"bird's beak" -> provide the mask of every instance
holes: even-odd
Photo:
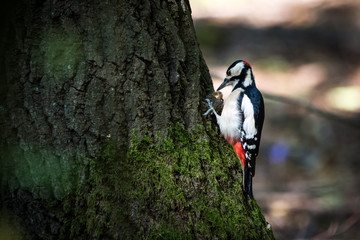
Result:
[[[230,82],[230,78],[225,78],[222,84],[220,85],[216,91],[220,91],[218,90],[222,89],[227,86],[231,84]]]

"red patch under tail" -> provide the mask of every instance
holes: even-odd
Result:
[[[241,142],[234,141],[230,139],[227,138],[227,140],[233,147],[240,160],[242,164],[243,168],[245,168],[246,160],[245,154],[242,146]]]
[[[233,146],[234,149],[240,160],[242,164],[243,168],[245,168],[246,160],[245,154],[242,146],[241,142],[236,142]]]

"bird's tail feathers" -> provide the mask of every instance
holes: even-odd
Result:
[[[246,196],[250,196],[250,198],[253,198],[252,187],[252,176],[251,171],[248,165],[249,164],[245,164],[244,168],[243,177],[243,181],[244,191],[246,195]]]

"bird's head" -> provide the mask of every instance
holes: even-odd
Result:
[[[249,63],[243,60],[238,60],[233,63],[229,67],[226,72],[226,77],[223,82],[218,88],[217,91],[227,86],[233,86],[233,90],[237,89],[239,87],[244,88],[244,89],[255,85],[254,78],[252,71],[252,69]]]

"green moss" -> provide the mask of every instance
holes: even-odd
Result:
[[[242,193],[240,165],[231,147],[227,145],[209,125],[207,127],[199,126],[195,131],[189,132],[177,124],[167,139],[155,139],[145,136],[141,139],[132,139],[130,146],[119,146],[110,142],[100,157],[90,160],[88,183],[79,185],[76,196],[68,198],[65,213],[72,216],[73,220],[64,226],[63,233],[71,231],[71,238],[85,239],[89,236],[100,239],[107,238],[144,239],[206,239],[215,238],[224,239],[228,238],[237,239],[273,239],[272,231],[266,230],[266,222],[259,207],[254,200],[249,201],[245,200]]]
[[[29,144],[26,149],[23,148],[19,145],[8,146],[5,148],[1,148],[0,167],[1,186],[4,188],[8,188],[11,193],[17,189],[23,189],[32,193],[34,197],[45,199],[52,198],[61,199],[64,195],[72,193],[74,190],[74,184],[83,177],[83,168],[85,164],[80,163],[71,156],[65,154],[61,155],[55,153],[54,149],[50,148],[45,148],[36,144]]]
[[[189,132],[180,125],[176,125],[165,139],[143,136],[141,139],[134,137],[129,144],[121,145],[109,142],[101,155],[95,158],[77,158],[77,168],[66,168],[71,177],[59,176],[65,172],[54,173],[57,168],[45,175],[35,160],[39,158],[37,154],[30,158],[33,172],[44,177],[33,180],[35,185],[42,184],[50,189],[57,185],[69,186],[70,191],[63,191],[62,199],[55,197],[42,200],[45,212],[49,212],[62,226],[58,233],[60,239],[167,239],[208,239],[212,238],[227,239],[273,239],[272,231],[266,229],[267,224],[255,200],[245,200],[242,191],[242,183],[241,166],[233,150],[210,125],[197,127],[194,131]],[[47,153],[40,155],[52,160]],[[32,187],[24,186],[32,192]],[[85,170],[79,169],[85,166]]]

